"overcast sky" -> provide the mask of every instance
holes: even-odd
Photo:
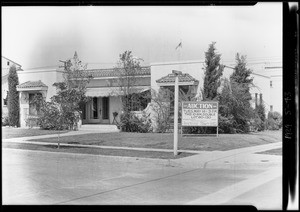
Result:
[[[237,52],[247,56],[249,62],[255,62],[263,60],[281,60],[282,56],[282,3],[260,3],[254,6],[163,6],[98,7],[94,6],[76,7],[2,7],[2,55],[22,65],[23,69],[58,65],[60,60],[64,60],[73,57],[75,50],[83,62],[90,64],[97,63],[99,67],[113,67],[117,61],[119,54],[127,50],[131,50],[135,56],[143,58],[145,65],[156,62],[192,60],[203,60],[205,52],[212,41],[216,42],[217,51],[222,54],[222,61],[233,61]],[[181,40],[183,48],[174,50]]]

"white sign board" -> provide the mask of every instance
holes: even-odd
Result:
[[[188,101],[190,102],[182,102],[182,126],[212,126],[217,127],[218,125],[218,102],[212,101],[194,102]]]

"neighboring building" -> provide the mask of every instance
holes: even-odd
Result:
[[[1,97],[2,113],[2,117],[6,115],[8,112],[7,105],[7,101],[8,83],[8,75],[10,67],[13,65],[16,67],[17,71],[22,71],[21,66],[21,65],[3,56],[2,55],[1,68],[2,74],[1,78],[2,86]]]
[[[86,71],[94,77],[87,86],[86,96],[90,97],[90,101],[85,105],[82,116],[82,124],[114,124],[120,121],[120,115],[122,112],[121,95],[123,94],[118,83],[118,79],[120,75],[120,71],[113,68],[108,69],[87,69]],[[149,66],[141,68],[137,75],[137,81],[133,87],[134,93],[150,93],[151,89],[158,91],[161,88],[167,88],[173,91],[175,80],[174,70],[179,71],[179,88],[185,92],[189,91],[195,94],[201,101],[201,88],[203,87],[204,75],[204,61],[183,61],[181,62],[174,62],[154,63]],[[27,118],[31,116],[36,116],[36,111],[33,110],[30,102],[34,93],[40,93],[48,102],[52,96],[56,94],[56,89],[52,84],[63,81],[64,68],[53,68],[51,69],[34,69],[23,71],[18,71],[20,85],[16,88],[20,93],[20,99],[21,127],[25,127]],[[269,66],[259,71],[254,70],[252,75],[255,86],[250,91],[253,98],[251,106],[255,107],[255,101],[259,105],[261,98],[266,107],[266,113],[270,110],[281,112],[282,98],[282,69],[278,68],[270,68]],[[233,70],[227,67],[224,71],[222,78],[228,78]],[[142,112],[147,107],[147,103],[135,110]],[[114,117],[115,112],[118,116]]]
[[[269,105],[266,105],[271,112],[277,111],[278,112],[283,115],[282,110],[283,112],[282,103],[283,94],[282,91],[282,66],[266,66],[264,72],[265,74],[269,76],[269,85],[268,85],[270,89],[270,97]]]

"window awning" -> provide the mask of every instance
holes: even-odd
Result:
[[[100,97],[115,96],[119,96],[123,95],[123,93],[120,87],[100,87],[96,88],[87,88],[86,96],[93,97]],[[149,86],[137,86],[132,88],[131,89],[130,93],[140,93],[151,89],[150,88]]]

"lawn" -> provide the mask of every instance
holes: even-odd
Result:
[[[119,133],[97,133],[60,137],[60,143],[81,144],[89,145],[110,146],[129,147],[146,148],[169,149],[173,149],[173,134],[169,133],[159,134],[161,133],[128,133],[123,132]],[[181,150],[190,150],[213,151],[215,150],[222,151],[230,150],[240,148],[266,144],[281,141],[281,131],[270,132],[265,132],[248,134],[220,134],[219,137],[214,136],[196,137],[183,137],[179,136],[178,148]],[[47,138],[43,139],[32,139],[29,141],[50,142],[57,143],[57,138]]]
[[[189,153],[180,153],[176,156],[174,156],[172,152],[144,151],[128,150],[108,149],[92,148],[78,147],[74,147],[60,146],[59,150],[56,145],[38,145],[32,144],[12,143],[4,142],[3,145],[4,149],[5,148],[24,149],[33,150],[45,151],[58,152],[74,153],[87,154],[100,155],[123,156],[129,157],[146,158],[171,159],[176,159],[184,157],[186,157],[194,155],[195,154]]]
[[[50,130],[34,129],[35,128],[29,129],[20,128],[8,127],[2,127],[2,139],[16,138],[21,137],[26,137],[44,135],[52,134],[56,134],[59,132],[57,131]],[[60,133],[65,133],[69,131],[67,131],[60,131]]]

